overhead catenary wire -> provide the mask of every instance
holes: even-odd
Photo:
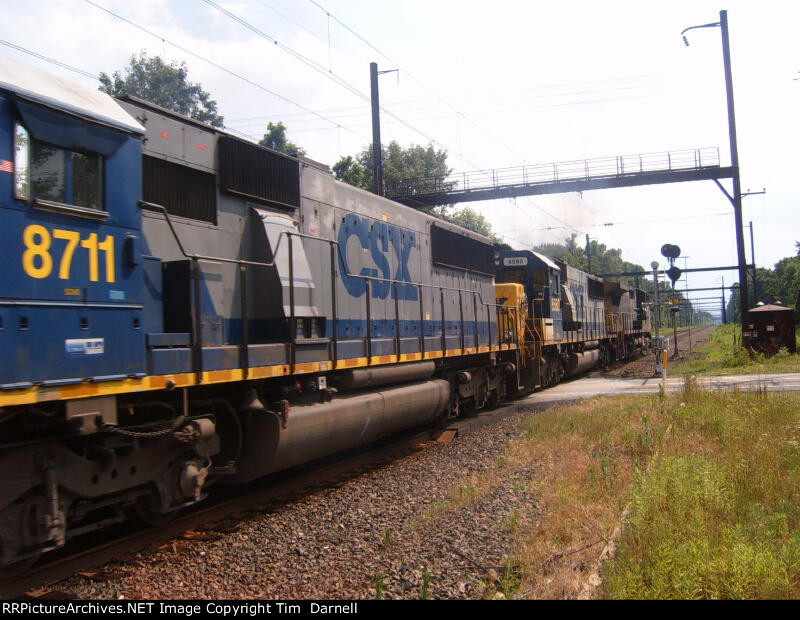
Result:
[[[611,222],[607,222],[596,224],[585,225],[584,228],[609,228],[614,226],[627,225],[649,224],[649,223],[681,220],[700,219],[713,217],[730,216],[730,213],[716,213],[699,215],[685,216],[678,216],[663,218],[651,218],[640,220],[635,220]],[[547,231],[556,230],[567,228],[577,231],[572,225],[563,225],[561,226],[547,226],[527,229],[527,232]]]
[[[285,20],[295,25],[316,37],[319,41],[326,42],[326,36],[319,32],[311,32],[311,30],[308,23],[302,23],[278,9],[264,0],[256,0],[259,4],[273,12]],[[327,37],[329,40],[330,34],[328,31]]]
[[[0,40],[0,44],[7,46],[50,63],[82,75],[99,81],[99,75],[91,73],[82,69],[75,67],[33,51],[4,40]]]
[[[399,69],[445,105],[456,113],[458,118],[462,118],[490,137],[497,143],[523,161],[525,161],[525,157],[488,130],[469,117],[425,83],[417,78],[395,60],[379,49],[365,38],[337,17],[315,0],[308,0],[328,17],[333,19],[367,46],[376,52]],[[563,88],[565,86],[599,84],[634,79],[638,80],[649,76],[635,76],[622,78],[613,78],[583,82],[547,85],[538,88],[541,89]],[[614,99],[603,99],[601,100],[562,104],[555,104],[556,106],[609,101]],[[606,92],[607,88],[603,90],[594,90],[582,91],[583,93]],[[638,88],[638,86],[624,86],[620,88]],[[553,95],[545,96],[561,96],[557,93]]]
[[[363,139],[370,139],[365,136],[323,115],[318,113],[295,101],[248,78],[209,59],[156,33],[90,0],[83,0],[89,4],[102,11],[173,47],[234,77],[245,82],[258,89],[314,115]]]
[[[248,21],[216,3],[212,0],[202,0],[207,4],[219,11],[260,37],[275,44],[279,48],[306,65],[366,102],[371,102],[370,96],[364,93],[341,77],[309,58],[284,44],[255,26]],[[446,145],[414,126],[383,106],[380,106],[381,111],[406,127],[423,137],[431,143],[449,151],[454,151]],[[458,153],[457,157],[472,166],[478,167],[476,164]]]
[[[627,97],[610,97],[580,101],[571,101],[550,104],[540,103],[525,104],[526,109],[535,108],[546,108],[609,102],[641,97]],[[405,112],[418,112],[422,113],[428,110],[440,109],[425,102],[427,100],[411,99],[392,103],[393,109],[399,109]],[[351,106],[329,109],[322,109],[317,111],[323,113],[344,118],[361,117],[370,117],[369,112],[364,110],[363,106]],[[539,96],[542,98],[568,96],[607,91],[590,90],[548,94]],[[233,119],[235,123],[251,121],[261,121],[271,118],[275,115],[266,116],[262,115],[255,117],[249,117]],[[478,112],[478,114],[496,114],[508,108],[499,108],[491,109],[487,108]],[[284,112],[276,115],[284,118],[291,118],[295,116],[300,116],[300,113],[290,112]],[[307,122],[311,119],[295,118],[291,122]],[[449,115],[437,118],[451,118]],[[519,102],[521,95],[514,99]],[[429,115],[424,118],[429,120]],[[546,89],[550,87],[540,87]]]
[[[306,56],[298,52],[287,45],[282,43],[250,22],[222,6],[212,0],[204,0],[202,1],[214,8],[258,36],[272,43],[285,52],[311,68],[332,80],[356,96],[369,102],[369,97],[344,79]]]
[[[439,94],[390,57],[376,47],[365,38],[354,30],[325,8],[319,4],[316,0],[308,0],[313,4],[343,27],[370,48],[382,56],[411,79],[417,83],[452,110],[461,118],[465,120],[487,135],[504,148],[517,157],[524,161],[525,157],[485,128],[467,116]]]

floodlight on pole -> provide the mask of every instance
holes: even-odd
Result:
[[[720,13],[720,21],[686,28],[681,33],[684,42],[688,47],[688,40],[684,34],[691,30],[705,28],[720,27],[721,31],[724,73],[725,77],[729,134],[733,188],[733,192],[730,196],[723,186],[716,180],[717,185],[729,199],[734,208],[736,241],[739,277],[742,297],[745,301],[742,307],[741,320],[743,332],[747,326],[747,312],[746,308],[748,296],[747,270],[744,246],[744,240],[742,210],[742,197],[736,132],[729,39],[728,32],[727,11],[723,10]]]
[[[680,32],[684,43],[686,47],[689,47],[689,43],[685,33],[691,30],[696,29],[716,27],[720,27],[722,22],[716,22],[712,23],[689,27]]]

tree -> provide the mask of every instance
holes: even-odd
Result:
[[[98,89],[114,97],[129,95],[138,97],[151,103],[216,127],[223,127],[223,117],[217,113],[217,104],[199,84],[188,81],[188,70],[184,61],[179,65],[174,61],[167,65],[159,56],[148,57],[145,51],[140,51],[138,56],[131,56],[129,66],[124,69],[124,74],[118,70],[110,77],[101,71],[99,79],[102,85]]]
[[[388,189],[396,189],[404,181],[413,180],[415,188],[422,192],[429,189],[446,190],[452,188],[454,183],[446,180],[451,171],[447,164],[447,151],[437,150],[430,144],[426,147],[415,144],[403,149],[395,140],[386,145],[382,145],[383,171],[384,186]],[[355,156],[343,156],[333,167],[334,176],[339,180],[368,191],[373,191],[373,150],[368,147]],[[490,223],[482,214],[468,207],[451,212],[452,206],[425,207],[418,209],[436,217],[450,222],[488,237],[496,244],[503,245],[500,238],[494,234]]]
[[[306,155],[305,149],[287,140],[286,133],[286,128],[283,122],[279,122],[276,124],[269,122],[267,127],[268,131],[259,142],[259,144],[280,152],[296,157]]]
[[[786,306],[793,307],[797,310],[800,306],[800,255],[783,258],[774,265],[774,269],[757,268],[756,273],[758,284],[758,300],[767,304],[781,303]],[[732,288],[736,287],[727,305],[728,321],[737,321],[739,316],[738,284],[734,284]],[[795,312],[795,322],[800,324],[800,312]],[[800,244],[795,246],[800,250]]]
[[[447,165],[447,152],[443,150],[436,150],[431,143],[426,147],[415,144],[403,149],[395,140],[386,145],[382,145],[383,176],[384,185],[389,195],[404,182],[414,178],[416,188],[420,190],[433,189],[449,189],[454,184],[445,180],[452,170]],[[373,191],[373,153],[371,147],[367,147],[354,157],[350,156],[343,157],[332,167],[336,178],[367,191]],[[431,212],[433,208],[425,208],[424,211]]]
[[[561,261],[575,268],[586,271],[588,267],[584,248],[576,242],[577,234],[573,233],[571,236],[565,239],[563,244],[553,243],[544,244],[534,247],[534,251],[538,252]]]
[[[356,159],[351,156],[344,156],[332,167],[335,177],[339,180],[362,189],[371,190],[371,173],[361,166]]]
[[[440,207],[433,210],[431,214],[439,218],[488,237],[496,244],[502,243],[501,239],[493,232],[490,222],[480,213],[469,207],[462,208],[452,213],[448,213],[449,207]]]
[[[783,299],[781,282],[776,272],[772,269],[756,267],[757,295],[756,303],[760,302],[769,303],[774,303],[774,301]]]
[[[571,266],[596,275],[641,271],[646,271],[642,266],[623,260],[621,250],[616,248],[608,248],[606,245],[590,239],[591,270],[588,269],[588,263],[585,246],[577,242],[577,234],[573,233],[570,237],[566,238],[563,244],[553,243],[543,244],[534,248],[538,252],[564,262]],[[611,279],[630,285],[638,285],[635,276],[619,276]],[[647,277],[639,278],[638,286],[647,291],[652,291],[652,283],[648,284]]]

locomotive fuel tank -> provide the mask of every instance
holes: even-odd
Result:
[[[569,353],[566,369],[566,376],[570,376],[584,372],[596,366],[600,360],[600,350],[593,349],[588,351]]]
[[[411,427],[430,423],[447,410],[450,400],[450,383],[442,379],[422,382],[334,397],[330,402],[318,402],[291,406],[283,417],[264,410],[251,410],[245,433],[245,446],[232,482],[244,482],[348,449],[369,443]]]

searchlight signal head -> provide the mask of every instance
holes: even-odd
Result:
[[[681,251],[679,246],[671,244],[664,244],[661,248],[661,252],[664,257],[674,260],[680,256]]]

